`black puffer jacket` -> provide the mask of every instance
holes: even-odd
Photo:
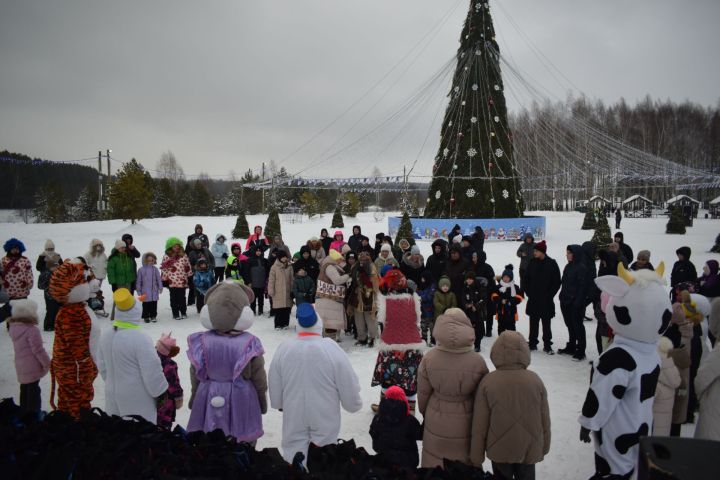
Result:
[[[598,253],[600,260],[600,265],[598,271],[598,277],[608,275],[617,276],[617,269],[619,261],[618,255],[614,252],[606,250],[602,250]]]
[[[358,252],[361,246],[361,242],[364,236],[359,225],[353,225],[353,233],[357,229],[359,233],[355,234],[355,233],[348,238],[347,242],[352,251]]]
[[[307,275],[316,282],[319,275],[319,263],[315,259],[311,257],[307,258],[307,259],[303,257],[303,253],[307,252],[310,253],[310,248],[305,245],[300,248],[300,257],[292,264],[295,274],[301,268],[306,271]]]
[[[386,464],[410,468],[417,468],[419,460],[417,441],[422,439],[423,428],[415,417],[408,414],[408,408],[405,402],[386,398],[381,401],[378,414],[374,418],[370,427],[370,433],[372,440],[372,447]]]
[[[528,264],[524,279],[525,292],[528,298],[526,309],[527,316],[538,316],[544,318],[553,318],[555,315],[555,307],[554,298],[561,286],[561,277],[559,267],[556,261],[550,257],[546,255],[545,259],[532,258]]]
[[[451,248],[451,252],[455,250],[460,253],[460,257],[457,261],[453,261],[451,256],[448,260],[446,267],[445,275],[447,275],[451,282],[451,291],[455,294],[456,298],[460,298],[462,294],[462,289],[465,278],[465,272],[468,270],[469,266],[468,262],[462,257],[461,251],[459,246],[455,245]]]
[[[475,232],[471,237],[471,244],[476,252],[480,252],[484,251],[484,247],[485,235],[482,227],[478,225],[479,226],[475,226]]]
[[[680,283],[685,282],[689,282],[696,283],[698,277],[696,269],[694,265],[690,260],[691,254],[691,248],[684,246],[676,250],[676,254],[683,255],[684,260],[679,260],[674,264],[671,275],[671,286],[674,287]]]
[[[623,255],[628,262],[632,262],[634,258],[634,254],[632,248],[624,242],[624,236],[622,232],[616,232],[613,238],[617,237],[620,239],[619,246],[620,244],[620,249]]]
[[[600,290],[596,285],[594,281],[597,276],[597,266],[595,257],[596,253],[596,247],[592,242],[587,241],[582,244],[582,248],[584,255],[583,259],[589,274],[588,290],[586,300],[586,304],[591,304],[600,298]]]
[[[442,239],[437,239],[432,244],[432,249],[433,253],[427,258],[426,265],[426,269],[429,270],[432,275],[434,282],[438,282],[441,276],[445,274],[447,259],[448,259],[447,250],[447,242]],[[442,250],[439,254],[435,253],[435,246],[440,246]]]
[[[562,283],[559,297],[561,305],[567,305],[576,308],[582,308],[587,304],[585,303],[590,279],[590,275],[585,262],[583,259],[584,253],[580,245],[574,244],[567,247],[573,254],[573,261],[568,263],[563,270]]]

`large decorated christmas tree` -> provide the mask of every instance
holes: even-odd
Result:
[[[440,148],[435,160],[425,216],[429,218],[510,218],[522,216],[523,203],[521,199],[519,173],[513,161],[512,135],[507,122],[507,112],[499,61],[499,49],[487,0],[472,0],[461,36],[457,59],[457,66],[449,96],[449,102],[442,125]]]

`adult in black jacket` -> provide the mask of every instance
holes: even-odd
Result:
[[[445,275],[447,275],[451,282],[451,290],[455,295],[457,299],[461,298],[464,281],[465,277],[465,273],[468,269],[469,265],[467,261],[463,258],[460,245],[455,244],[450,247],[450,253],[446,268]]]
[[[441,276],[445,274],[447,259],[448,258],[447,251],[447,242],[442,239],[437,239],[431,245],[433,253],[428,258],[426,262],[426,269],[430,271],[434,282],[437,283]]]
[[[320,237],[321,243],[327,257],[327,255],[329,255],[330,246],[333,242],[333,238],[329,236],[328,230],[326,228],[322,228],[321,230]]]
[[[597,276],[596,249],[595,245],[591,241],[587,241],[582,244],[582,249],[584,254],[583,259],[588,271],[589,276],[588,287],[585,306],[591,305],[600,300],[600,291],[594,281]],[[585,317],[585,319],[590,320],[589,318]]]
[[[567,246],[566,255],[568,262],[564,269],[561,282],[560,299],[561,312],[569,334],[569,340],[565,348],[559,349],[557,353],[572,355],[574,360],[581,361],[585,359],[586,341],[584,323],[584,314],[589,283],[590,275],[583,257],[584,253],[581,246],[576,244]]]
[[[417,285],[419,285],[422,272],[425,270],[425,266],[424,259],[420,252],[418,245],[413,245],[410,250],[410,252],[406,252],[403,256],[402,260],[400,263],[400,271],[406,276],[407,280],[412,280]]]
[[[188,255],[193,248],[193,243],[195,239],[200,239],[203,247],[210,248],[209,239],[203,232],[203,228],[201,224],[197,224],[195,227],[194,233],[188,236],[186,246],[185,251]]]
[[[614,241],[618,243],[620,247],[620,250],[627,261],[627,262],[631,262],[635,257],[632,248],[624,242],[624,234],[618,231],[614,235]]]
[[[474,252],[469,268],[475,272],[476,276],[483,278],[487,281],[486,289],[487,297],[485,300],[486,310],[487,312],[485,324],[485,336],[491,338],[492,334],[493,321],[495,313],[495,303],[490,301],[490,293],[494,291],[496,286],[494,270],[491,265],[487,263],[487,255],[484,251]]]
[[[378,413],[373,419],[370,428],[370,433],[372,440],[372,446],[382,463],[388,466],[393,465],[413,470],[417,468],[419,461],[419,455],[416,441],[422,439],[423,428],[414,415],[411,416],[407,400],[398,391],[400,387],[390,387],[386,393],[389,397],[383,398],[380,403]]]
[[[373,261],[375,260],[376,256],[374,247],[369,244],[369,238],[363,235],[361,238],[361,243],[359,249],[355,250],[358,255],[362,252],[367,252],[370,256]]]
[[[452,245],[453,243],[454,238],[458,235],[462,235],[462,229],[459,224],[455,224],[455,225],[448,235],[448,241],[449,245]]]
[[[358,252],[361,246],[361,242],[363,237],[360,225],[354,225],[352,229],[353,233],[348,239],[347,242],[350,247],[352,251]]]
[[[375,260],[379,255],[383,244],[383,240],[385,235],[382,232],[375,235],[375,243],[373,247],[374,252],[373,257]]]
[[[690,247],[684,246],[677,249],[676,252],[678,259],[673,266],[671,274],[671,285],[674,289],[678,284],[685,282],[695,283],[698,277],[696,269],[694,265],[690,260],[691,255],[691,251]]]
[[[483,230],[481,226],[477,225],[474,232],[471,237],[471,244],[475,251],[478,252],[484,251],[484,247],[485,235]]]
[[[311,253],[310,249],[307,245],[303,245],[300,249],[300,257],[292,265],[295,273],[301,269],[305,270],[308,276],[316,282],[319,275],[319,263],[315,259],[311,257]]]
[[[561,277],[559,267],[555,260],[546,255],[547,246],[544,240],[535,245],[533,257],[529,262],[525,274],[525,292],[528,299],[525,313],[529,316],[530,325],[529,344],[531,350],[536,350],[538,344],[539,324],[542,323],[544,351],[548,354],[553,355],[552,342],[551,320],[556,315],[554,298],[561,286]]]

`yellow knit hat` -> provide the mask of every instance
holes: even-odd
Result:
[[[124,311],[129,310],[134,306],[136,300],[129,290],[125,288],[120,288],[113,293],[113,300],[117,308]]]
[[[331,249],[329,252],[329,254],[330,258],[336,261],[342,260],[344,258],[342,254],[336,250],[335,249]]]

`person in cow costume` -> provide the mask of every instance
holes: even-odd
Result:
[[[590,443],[591,431],[594,439],[596,474],[590,479],[626,479],[631,477],[637,462],[639,437],[650,435],[652,427],[654,394],[660,371],[657,341],[671,320],[671,308],[664,285],[664,264],[660,263],[656,271],[644,270],[628,272],[622,264],[618,264],[618,276],[602,276],[594,280],[607,299],[605,310],[607,320],[615,335],[612,345],[600,357],[591,374],[591,382],[579,421],[581,425],[580,440]]]

